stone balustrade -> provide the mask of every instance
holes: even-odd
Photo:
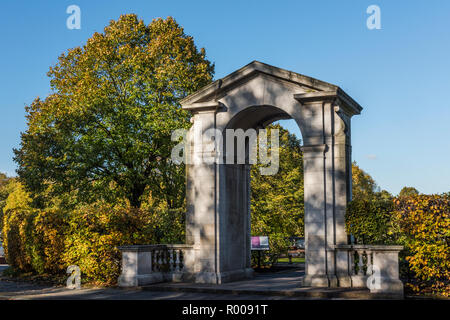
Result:
[[[118,280],[119,286],[126,287],[130,287],[146,285],[154,283],[169,281],[180,281],[185,280],[187,274],[185,266],[185,262],[189,259],[189,254],[192,248],[192,245],[176,244],[163,244],[159,245],[134,245],[118,247],[122,254],[122,272]]]
[[[337,270],[342,279],[345,273],[351,278],[351,287],[366,287],[370,289],[370,292],[377,293],[385,293],[403,296],[403,285],[399,278],[399,271],[398,254],[404,248],[401,246],[377,245],[336,245],[335,250],[339,253],[344,253],[347,259],[349,268],[348,270]]]
[[[369,288],[370,292],[388,294],[403,297],[403,285],[399,278],[399,271],[398,254],[404,248],[400,246],[368,245],[338,245],[333,248],[338,260],[336,274],[340,287],[362,287]],[[184,281],[191,282],[195,280],[195,274],[190,267],[194,265],[193,256],[193,246],[182,244],[162,244],[160,245],[140,245],[122,246],[118,248],[122,253],[122,272],[118,280],[119,286],[126,287],[141,286],[161,282],[171,282]]]

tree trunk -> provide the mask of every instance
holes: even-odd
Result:
[[[143,194],[145,189],[145,185],[138,184],[134,184],[131,190],[131,194],[129,195],[128,200],[130,201],[130,205],[134,208],[140,208],[142,202],[141,197]]]

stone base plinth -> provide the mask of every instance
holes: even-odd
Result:
[[[220,284],[245,279],[249,279],[253,277],[254,272],[252,268],[248,268],[244,269],[241,269],[230,271],[218,273],[210,272],[201,272],[196,274],[195,279],[195,283],[214,284]]]
[[[337,276],[338,287],[348,288],[352,287],[352,281],[351,276],[347,275],[337,275],[336,278]]]
[[[375,284],[374,288],[369,288],[371,293],[377,293],[390,294],[395,296],[402,297],[404,296],[404,287],[402,281],[400,280],[381,278],[380,281],[378,288]]]
[[[338,279],[333,275],[306,275],[301,278],[301,286],[308,287],[337,287],[338,285]]]
[[[158,272],[154,272],[150,274],[128,276],[130,275],[120,275],[118,282],[119,287],[135,287],[164,282],[194,282],[195,277],[192,273],[182,272],[164,272],[166,273]]]
[[[118,285],[121,287],[134,287],[163,282],[165,281],[164,278],[163,274],[158,272],[159,273],[155,273],[140,275],[129,276],[125,275],[121,275],[118,280]]]
[[[361,288],[367,288],[367,278],[369,278],[365,275],[352,275],[351,278],[352,283],[352,287]]]

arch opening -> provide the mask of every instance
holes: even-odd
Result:
[[[251,236],[269,236],[270,248],[269,254],[263,254],[263,260],[275,266],[279,257],[280,262],[287,259],[288,249],[294,240],[304,240],[304,209],[303,186],[303,162],[301,148],[302,141],[300,129],[296,121],[282,109],[272,106],[265,105],[248,107],[234,116],[224,130],[231,129],[236,130],[241,129],[245,131],[251,129],[258,130],[267,129],[267,136],[271,137],[275,128],[278,132],[278,171],[272,175],[262,175],[259,169],[262,163],[249,163],[249,144],[250,136],[245,140],[246,164],[226,164],[226,191],[224,195],[229,206],[226,210],[236,216],[231,219],[235,226],[229,235],[229,240],[234,242],[235,251],[229,256],[240,256],[246,258],[241,262],[243,268],[255,268],[260,256],[259,251],[251,251]],[[244,233],[240,224],[246,224]],[[235,264],[235,259],[230,259],[230,264]],[[261,271],[261,267],[255,269]]]

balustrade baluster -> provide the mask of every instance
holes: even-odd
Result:
[[[349,250],[348,252],[350,261],[350,273],[351,275],[355,275],[356,274],[355,261],[355,252],[353,250]]]
[[[153,264],[152,265],[152,269],[150,269],[154,272],[158,271],[157,270],[157,262],[156,251],[154,248],[151,252],[152,260]]]
[[[367,269],[366,274],[369,276],[373,274],[372,265],[372,251],[368,250],[366,250],[367,258]]]
[[[149,258],[149,267],[152,272],[153,270],[153,253],[154,252],[150,251]]]
[[[175,250],[172,249],[168,250],[169,254],[169,270],[172,271],[173,271],[174,267],[173,266],[174,261],[173,257],[174,251]]]
[[[159,271],[159,250],[155,250],[155,271]]]
[[[180,265],[180,270],[183,270],[184,266],[185,257],[186,251],[184,249],[180,249],[180,260],[179,267]]]
[[[180,251],[182,251],[178,249],[176,250],[175,251],[176,255],[175,266],[175,271],[178,272],[180,271]]]
[[[167,264],[167,250],[165,250],[165,247],[162,251],[161,249],[162,256],[161,254],[161,263],[162,271],[165,271],[165,268],[164,268]]]
[[[162,270],[161,266],[162,268],[162,250],[157,250],[158,254],[158,271],[161,271]]]
[[[363,268],[364,264],[363,261],[363,255],[364,251],[362,250],[357,250],[358,258],[358,271],[357,275],[364,275],[364,271]]]
[[[366,260],[367,254],[365,250],[363,252],[363,257],[362,261],[363,263],[362,267],[363,275],[366,275],[367,267],[366,269],[367,263],[367,258]]]

